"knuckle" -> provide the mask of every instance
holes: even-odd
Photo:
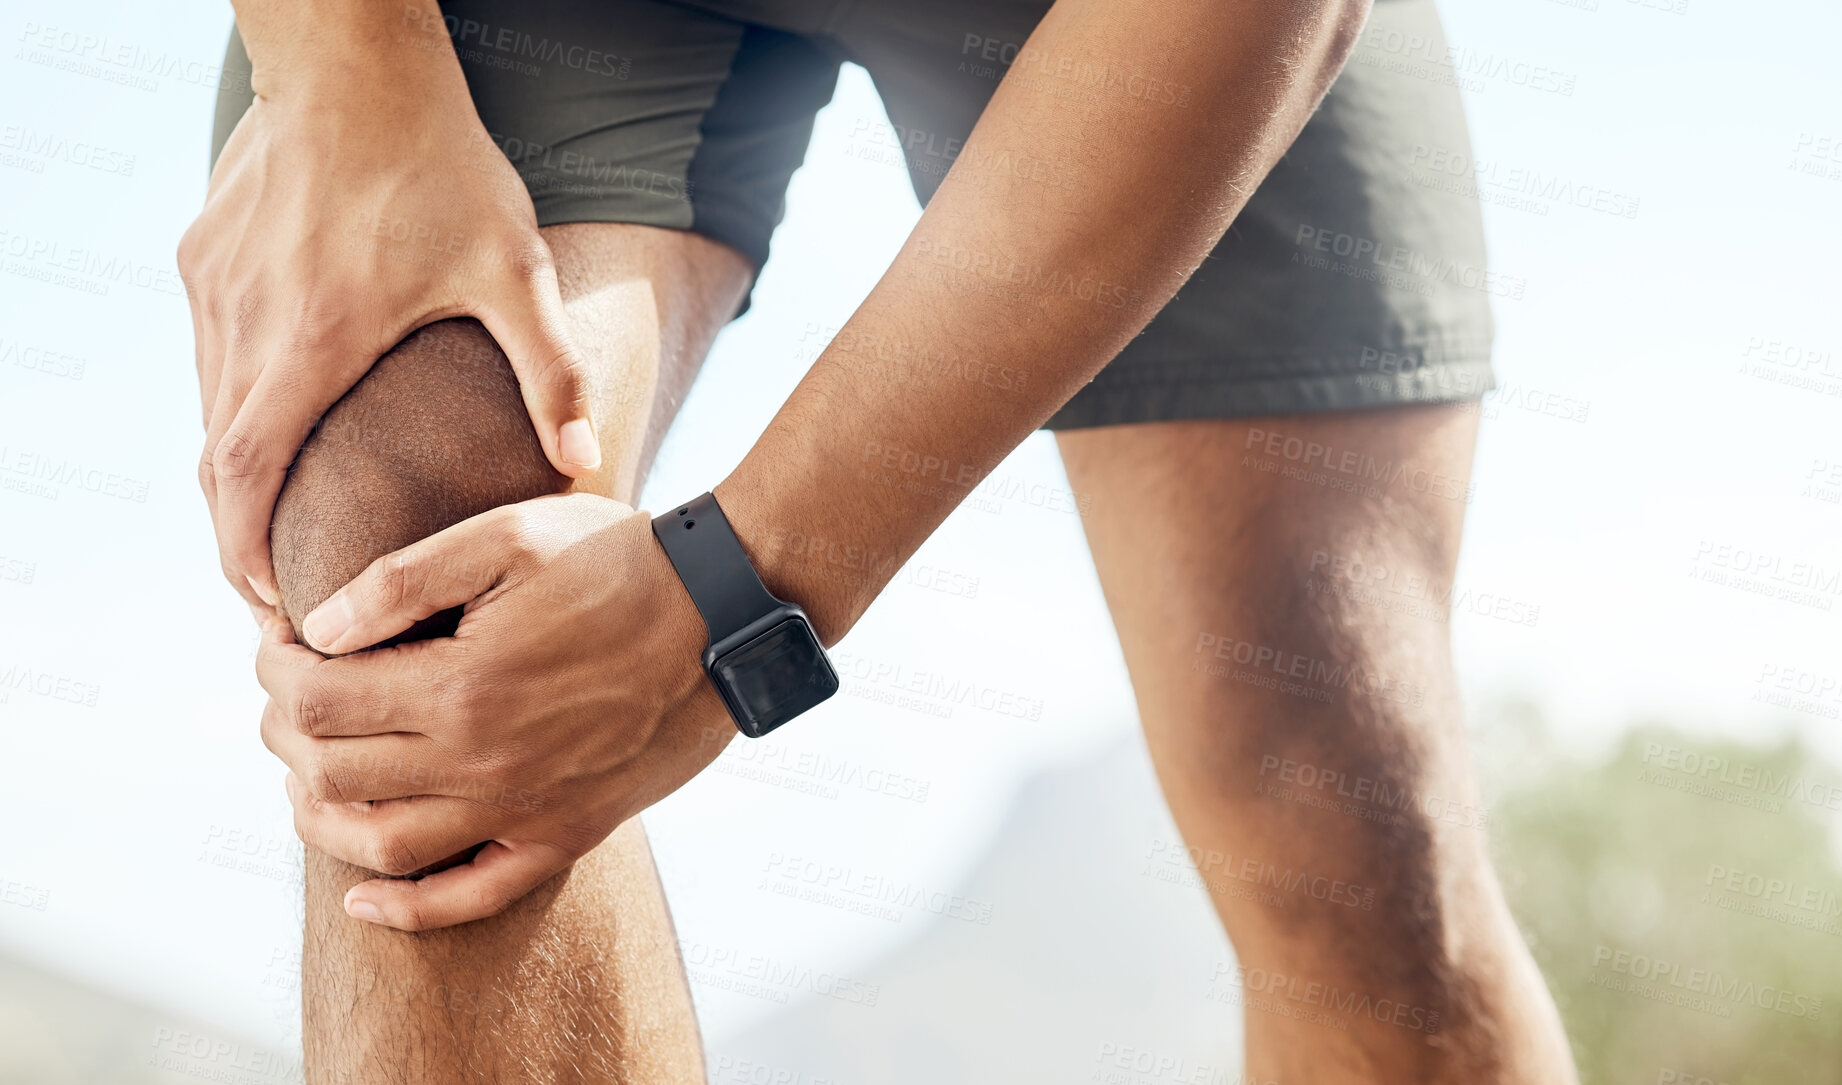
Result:
[[[298,332],[333,326],[343,320],[350,308],[342,291],[329,288],[324,282],[310,285],[296,296],[292,308],[293,323]]]
[[[175,260],[180,276],[189,296],[195,299],[199,296],[204,277],[205,259],[202,218],[194,221],[182,235],[175,249]]]
[[[204,315],[209,311],[205,303],[207,295],[197,268],[191,265],[181,256],[178,261],[178,275],[185,295],[194,315]]]
[[[305,683],[295,695],[291,715],[297,730],[310,737],[323,737],[332,732],[335,719],[333,699],[319,683]]]
[[[260,449],[256,441],[246,433],[233,426],[219,441],[211,456],[211,466],[216,481],[221,484],[233,484],[247,481],[261,471]]]
[[[416,597],[418,587],[426,573],[426,562],[414,548],[387,555],[380,559],[378,590],[383,604],[393,610],[403,606]]]
[[[542,549],[539,533],[526,516],[518,515],[511,520],[506,541],[509,554],[521,564],[539,557]]]
[[[215,492],[215,474],[212,452],[208,450],[201,455],[197,467],[197,478],[202,492],[208,496]]]
[[[350,801],[347,797],[349,785],[346,773],[324,756],[317,757],[309,768],[304,781],[310,794],[316,799],[324,803],[335,804]]]
[[[420,867],[415,848],[402,836],[396,832],[380,830],[371,834],[367,847],[367,865],[376,872],[396,876],[409,874]]]
[[[579,355],[568,351],[556,364],[556,371],[553,377],[556,389],[556,398],[567,407],[569,414],[581,415],[589,412],[594,398],[594,392],[587,368]]]
[[[536,373],[537,380],[549,389],[552,398],[575,414],[584,411],[589,405],[591,391],[586,373],[586,366],[577,352],[566,345],[541,357]]]
[[[197,237],[198,225],[195,221],[181,236],[175,250],[175,260],[182,278],[189,280],[196,265],[198,242]]]
[[[317,351],[336,343],[343,337],[347,323],[354,306],[339,293],[324,289],[308,290],[296,299],[291,309],[288,330],[288,341],[294,347],[310,351]]]
[[[228,300],[220,300],[213,310],[218,321],[224,325],[228,342],[242,347],[260,342],[266,318],[266,312],[261,300],[261,290],[247,286],[242,290],[232,289]]]
[[[318,847],[318,835],[315,821],[304,807],[297,807],[293,813],[293,825],[297,837],[302,843],[314,847]]]
[[[440,724],[452,737],[458,758],[467,759],[473,756],[471,752],[477,745],[477,736],[475,704],[481,690],[467,671],[459,669],[440,673],[429,685],[430,695],[427,706],[429,720]]]
[[[507,554],[520,562],[541,557],[543,548],[540,528],[534,517],[519,505],[507,506],[498,523],[498,530],[500,542]]]
[[[541,237],[533,236],[510,247],[507,253],[507,265],[510,272],[519,282],[529,285],[539,283],[555,274],[554,258],[548,246]]]

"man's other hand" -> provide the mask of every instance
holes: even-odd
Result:
[[[349,915],[408,931],[446,926],[494,915],[599,843],[622,822],[683,784],[718,756],[736,731],[699,662],[707,631],[642,513],[607,498],[576,494],[540,498],[486,512],[379,559],[305,618],[303,633],[320,654],[294,643],[285,621],[268,622],[256,672],[271,699],[261,724],[264,743],[288,765],[297,831],[306,845],[387,876],[408,874],[488,841],[471,861],[416,880],[376,879],[352,887],[344,901]],[[359,652],[454,606],[465,608],[455,635]]]
[[[178,261],[192,311],[206,439],[198,476],[213,515],[224,572],[245,598],[277,604],[267,529],[287,468],[318,418],[411,330],[445,317],[476,316],[508,354],[546,458],[563,474],[578,478],[598,465],[600,456],[589,418],[588,370],[566,331],[553,262],[522,181],[479,121],[446,33],[406,25],[395,36],[428,35],[428,42],[384,41],[391,54],[371,65],[362,57],[333,55],[267,72],[258,61],[253,82],[259,95],[231,136],[213,173],[204,210],[179,242]]]

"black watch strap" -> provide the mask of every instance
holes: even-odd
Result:
[[[712,644],[784,604],[764,586],[712,493],[708,492],[652,520],[653,530],[703,618]]]

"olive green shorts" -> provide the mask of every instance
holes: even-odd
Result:
[[[1129,94],[1156,108],[1205,107],[1156,73],[1012,63],[1049,4],[1042,0],[451,0],[402,0],[405,25],[446,26],[486,129],[527,183],[540,223],[623,222],[697,231],[765,264],[791,173],[802,163],[817,111],[830,100],[841,61],[860,63],[873,78],[890,116],[853,133],[853,153],[880,155],[906,168],[923,204],[932,196],[1002,77],[1034,79],[1078,109],[1095,94]],[[1050,421],[1051,428],[1346,409],[1475,398],[1490,388],[1491,299],[1520,297],[1521,281],[1486,271],[1478,201],[1439,166],[1471,160],[1467,130],[1439,19],[1431,0],[1376,0],[1356,52],[1301,135],[1255,193],[1208,260],[1142,334]],[[213,157],[250,102],[246,89],[220,98]],[[1012,166],[1050,185],[1063,181],[1046,163]],[[247,56],[233,37],[225,72],[247,71]]]

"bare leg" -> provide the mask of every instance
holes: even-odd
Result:
[[[1273,418],[1111,427],[1058,434],[1072,486],[1093,502],[1085,526],[1134,685],[1150,749],[1168,800],[1241,962],[1215,976],[1218,996],[1245,1006],[1250,1077],[1286,1083],[1388,1082],[1549,1085],[1576,1080],[1557,1014],[1507,910],[1489,860],[1464,740],[1445,623],[1387,604],[1392,590],[1372,579],[1380,569],[1406,594],[1449,587],[1457,558],[1477,416],[1438,407]],[[1268,469],[1302,465],[1306,479]],[[1370,486],[1355,493],[1318,480]]]
[[[670,919],[640,822],[635,818],[565,872],[494,918],[449,929],[409,934],[353,920],[340,907],[345,890],[372,874],[308,850],[302,996],[305,1061],[309,1085],[476,1082],[686,1082],[703,1080],[701,1045]],[[571,488],[543,459],[504,354],[476,322],[447,320],[417,332],[391,352],[329,412],[294,464],[270,532],[285,606],[295,622],[378,556],[494,506]],[[546,228],[575,340],[593,356],[598,376],[595,409],[604,468],[574,487],[631,501],[670,419],[717,331],[737,307],[750,272],[739,254],[694,235],[629,225],[595,224]],[[438,618],[413,633],[438,634]]]

